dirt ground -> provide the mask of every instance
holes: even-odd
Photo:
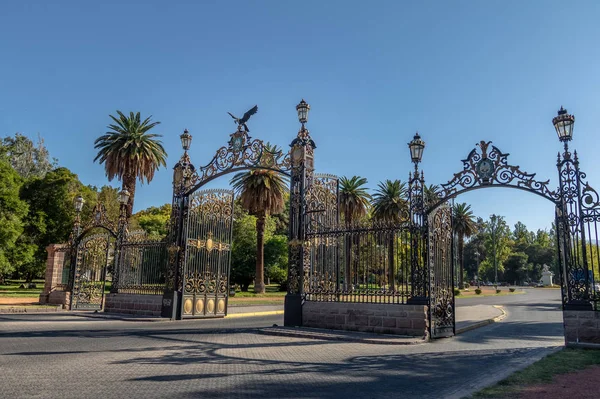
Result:
[[[39,297],[0,297],[0,305],[24,305],[35,304],[39,302]]]
[[[600,366],[593,366],[582,370],[571,373],[556,376],[552,383],[541,385],[535,385],[524,388],[519,398],[524,399],[562,399],[566,398],[579,399],[595,399],[600,398]]]

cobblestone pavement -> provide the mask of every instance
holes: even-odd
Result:
[[[154,398],[258,398],[371,398],[386,397],[417,398],[447,398],[460,397],[502,378],[517,368],[529,364],[563,344],[559,291],[541,290],[513,297],[505,307],[509,316],[503,321],[447,339],[428,344],[404,346],[318,340],[270,335],[265,327],[282,323],[282,316],[153,323],[87,318],[64,313],[31,315],[0,315],[0,354],[1,396],[8,398],[50,398],[54,397],[91,398],[101,397]]]

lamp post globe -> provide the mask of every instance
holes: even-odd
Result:
[[[192,135],[190,134],[189,133],[187,129],[184,129],[184,131],[180,136],[182,147],[184,151],[188,151],[191,146],[192,139]]]
[[[412,162],[416,165],[421,162],[424,148],[425,148],[425,142],[421,138],[418,132],[417,132],[414,137],[412,141],[408,143],[408,148],[409,146]]]
[[[575,118],[574,115],[568,114],[567,110],[561,106],[560,110],[558,111],[557,116],[553,118],[552,122],[554,126],[559,139],[562,142],[568,142],[572,140],[573,130]]]
[[[310,104],[306,103],[304,99],[302,99],[300,103],[296,106],[296,109],[298,114],[298,118],[299,122],[303,125],[307,123],[308,119],[308,115],[310,110]]]
[[[85,201],[81,195],[78,195],[74,200],[74,207],[76,212],[79,213],[81,212]]]
[[[119,194],[119,195],[118,199],[121,205],[127,205],[128,201],[129,201],[130,193],[125,187]]]

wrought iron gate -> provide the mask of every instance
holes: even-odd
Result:
[[[73,271],[73,287],[71,303],[71,309],[79,309],[100,310],[103,306],[104,292],[105,288],[107,271],[109,267],[114,264],[116,245],[116,239],[108,232],[86,236],[78,244],[75,257],[75,267]]]
[[[428,255],[430,292],[429,305],[430,333],[432,338],[448,337],[455,335],[455,310],[454,287],[454,266],[452,218],[452,208],[447,204],[443,204],[432,211],[428,216]]]
[[[220,190],[202,190],[190,195],[188,201],[188,206],[184,230],[184,238],[185,252],[183,276],[183,288],[181,304],[181,318],[198,318],[221,317],[227,315],[227,305],[229,289],[229,281],[233,224],[233,207],[234,193],[230,190]]]

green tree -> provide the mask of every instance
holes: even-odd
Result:
[[[22,220],[27,214],[28,210],[28,205],[19,198],[19,191],[22,181],[18,173],[10,166],[5,157],[0,157],[0,282],[4,282],[4,276],[14,270],[15,264],[10,261],[18,258],[19,250],[16,245],[17,241],[23,232],[24,228]]]
[[[233,230],[232,259],[232,264],[230,278],[233,283],[240,285],[242,291],[248,291],[249,286],[255,277],[256,269],[256,255],[257,241],[256,228],[257,218],[236,206]],[[270,217],[265,224],[265,230],[264,237],[268,243],[275,228],[275,223]]]
[[[94,160],[104,165],[107,176],[110,182],[116,177],[121,180],[123,185],[131,193],[127,209],[127,218],[131,216],[135,198],[136,180],[150,182],[153,178],[156,171],[162,166],[166,166],[167,153],[158,139],[162,135],[147,133],[161,122],[151,122],[151,116],[142,121],[139,111],[136,115],[132,112],[127,116],[117,110],[118,118],[109,114],[114,123],[108,126],[109,131],[95,140],[95,148],[99,150]]]
[[[485,244],[487,256],[486,260],[497,270],[500,277],[504,271],[504,263],[510,254],[512,243],[510,238],[511,232],[506,222],[503,217],[493,214],[485,224]],[[497,282],[496,274],[494,272],[494,282]]]
[[[43,273],[47,256],[46,249],[48,245],[66,242],[72,230],[75,216],[73,205],[73,199],[78,195],[82,195],[86,202],[81,216],[83,226],[92,218],[91,211],[97,199],[97,193],[93,188],[85,186],[80,182],[77,176],[66,168],[61,167],[49,172],[42,178],[31,178],[22,187],[20,193],[22,199],[29,205],[29,211],[24,220],[25,235],[22,241],[36,246],[34,261],[23,264],[18,272],[29,280]]]
[[[523,282],[526,280],[528,273],[528,255],[522,252],[518,252],[516,253],[511,253],[508,257],[504,264],[504,280],[510,283],[517,282]]]
[[[265,273],[272,283],[282,284],[286,289],[288,262],[288,237],[284,235],[273,235],[265,244]]]
[[[350,227],[353,223],[366,215],[370,204],[371,195],[370,197],[365,186],[367,183],[367,179],[359,176],[353,176],[350,178],[344,176],[339,179],[339,209],[342,216],[347,227]]]
[[[406,184],[398,180],[387,180],[383,182],[380,182],[373,197],[373,210],[372,215],[375,220],[391,223],[398,223],[408,218],[408,206]]]
[[[159,207],[150,207],[144,210],[138,212],[132,216],[131,223],[137,223],[147,234],[157,236],[167,236],[169,226],[168,224],[171,213],[172,204],[165,204]]]
[[[38,140],[37,144],[27,137],[17,132],[14,137],[9,136],[4,138],[0,143],[0,152],[6,155],[11,165],[19,175],[25,179],[36,177],[42,177],[56,166],[56,159],[50,160],[48,151],[45,146],[42,138],[38,134]]]
[[[339,210],[344,220],[346,228],[350,229],[355,222],[366,216],[370,203],[371,196],[369,195],[365,186],[367,183],[367,179],[359,176],[353,176],[349,178],[344,176],[339,179]],[[349,289],[352,281],[352,248],[356,243],[357,237],[350,237],[350,235],[346,235],[345,240],[345,251],[344,260],[345,258],[344,283],[346,289]]]
[[[453,210],[453,227],[458,239],[458,259],[460,267],[459,282],[459,287],[463,288],[464,284],[463,280],[464,276],[464,239],[472,236],[476,231],[476,227],[473,213],[470,206],[465,203],[459,203],[454,205]]]
[[[288,186],[280,174],[272,171],[262,170],[253,170],[253,171],[238,173],[232,178],[231,183],[234,188],[240,194],[240,202],[243,208],[247,210],[250,214],[257,217],[256,224],[256,234],[257,238],[256,249],[256,262],[255,281],[254,288],[256,293],[265,293],[264,276],[264,241],[265,223],[268,215],[282,212],[284,208],[284,197]],[[272,151],[277,151],[277,147],[271,147],[267,142],[267,147]]]
[[[426,206],[430,206],[433,205],[439,201],[440,197],[440,188],[438,185],[430,184],[429,186],[425,185],[424,188],[424,194],[425,202]]]
[[[406,197],[407,193],[405,184],[398,180],[387,180],[380,183],[373,197],[373,208],[372,217],[376,220],[388,223],[400,223],[408,218],[408,202]],[[395,291],[395,251],[394,244],[396,239],[395,234],[390,233],[388,239],[387,247],[388,251],[387,255],[388,263],[388,279],[391,291]]]

